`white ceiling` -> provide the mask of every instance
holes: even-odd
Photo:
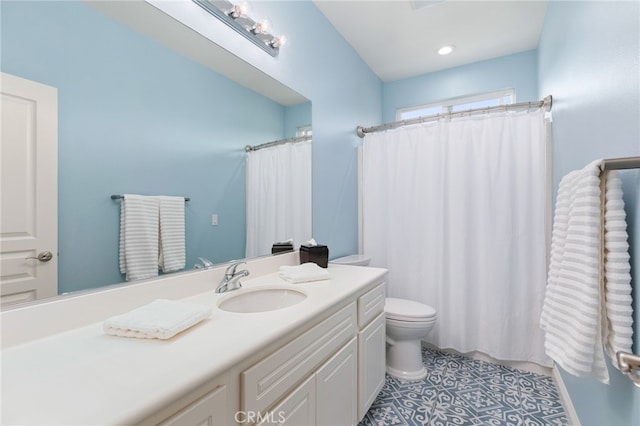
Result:
[[[315,4],[339,32],[353,47],[374,72],[384,81],[391,81],[532,49],[537,47],[547,5],[546,0],[527,1],[517,0],[506,1],[414,0],[379,1],[375,0],[314,0]],[[453,53],[447,56],[438,55],[437,50],[448,43],[457,46]]]

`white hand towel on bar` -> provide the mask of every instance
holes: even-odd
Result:
[[[279,269],[279,276],[285,280],[294,284],[299,283],[316,281],[327,280],[331,278],[330,273],[325,269],[312,262],[308,262],[297,266],[281,266]]]
[[[120,236],[119,254],[120,272],[126,275],[126,281],[139,280],[157,276],[158,272],[159,204],[158,198],[131,194],[125,194],[121,201]]]
[[[103,324],[103,330],[109,335],[147,339],[168,339],[210,316],[211,308],[207,306],[163,299],[159,299],[126,313],[107,319]]]
[[[557,196],[554,219],[548,280],[540,323],[545,333],[545,349],[548,355],[566,371],[577,376],[590,375],[607,384],[609,379],[602,346],[614,345],[619,348],[627,333],[624,327],[631,318],[629,301],[624,297],[616,297],[625,293],[625,285],[630,290],[629,284],[614,282],[605,289],[603,271],[608,260],[616,273],[627,268],[623,267],[625,249],[620,243],[619,203],[612,201],[611,226],[615,229],[609,238],[617,241],[609,245],[616,249],[605,259],[603,253],[602,203],[600,185],[600,159],[579,170],[569,173],[561,180]],[[615,181],[611,186],[610,196],[621,200],[621,191],[615,192]],[[615,318],[612,323],[608,319],[612,314]],[[621,313],[624,320],[616,316]],[[605,296],[609,299],[605,305]]]
[[[185,250],[185,199],[182,197],[158,196],[159,204],[160,238],[159,258],[158,263],[163,272],[171,272],[180,270],[185,268],[186,263]]]
[[[613,361],[613,365],[617,367],[616,353],[619,351],[632,352],[633,316],[631,285],[630,260],[626,218],[622,189],[622,184],[617,171],[607,171],[606,175],[605,208],[605,233],[604,237],[605,245],[605,308],[608,325],[605,329],[604,339],[606,351]]]

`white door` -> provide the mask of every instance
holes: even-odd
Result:
[[[0,304],[4,306],[11,304],[57,295],[57,89],[49,86],[7,74],[0,73],[1,106],[0,173],[1,177],[0,200]]]

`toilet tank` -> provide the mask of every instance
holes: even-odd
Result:
[[[370,262],[371,258],[367,256],[363,255],[355,254],[356,255],[351,255],[343,257],[338,258],[330,261],[329,263],[336,264],[348,265],[359,266],[367,266]]]

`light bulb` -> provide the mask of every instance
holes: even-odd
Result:
[[[263,34],[268,32],[269,30],[269,21],[265,20],[262,21],[254,23],[256,24],[251,28],[251,32],[254,34]]]
[[[239,4],[233,5],[233,7],[225,13],[231,18],[236,19],[247,13],[248,9],[248,4],[245,2]]]
[[[285,36],[281,35],[282,36],[277,36],[272,39],[269,43],[270,46],[274,48],[278,48],[283,46],[286,44],[287,40]]]

